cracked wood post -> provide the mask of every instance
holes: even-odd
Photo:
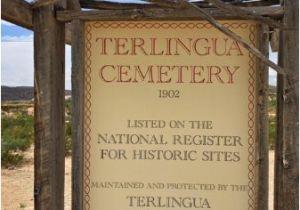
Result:
[[[299,23],[299,1],[291,0],[285,0],[284,3],[285,14],[283,20],[284,26],[291,29],[280,32],[279,57],[279,64],[286,70],[286,76],[278,76],[277,115],[277,134],[275,156],[275,180],[274,203],[274,210],[299,210],[299,131],[298,133],[299,125],[299,51],[298,53],[299,45],[299,27],[298,29]]]
[[[258,59],[257,70],[258,68],[257,77],[258,89],[257,116],[258,120],[257,127],[257,157],[258,169],[257,192],[257,210],[268,210],[268,205],[269,173],[269,162],[268,125],[268,66],[263,62]],[[258,47],[262,54],[268,57],[269,55],[269,27],[265,25],[259,24],[259,30]]]
[[[48,4],[33,9],[34,48],[34,97],[35,113],[34,118],[35,122],[34,127],[35,134],[34,163],[34,204],[35,210],[49,209],[52,210],[64,210],[64,157],[65,153],[64,138],[64,101],[65,89],[64,84],[65,72],[65,46],[64,42],[65,34],[65,24],[56,20],[55,15],[56,4]]]

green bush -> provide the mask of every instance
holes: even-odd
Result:
[[[269,115],[268,113],[269,129],[269,148],[273,150],[275,148],[276,134],[276,108],[277,104],[276,95],[276,88],[274,89],[275,88],[271,89],[270,89],[269,93],[268,102],[268,109]]]
[[[66,156],[71,155],[72,147],[72,135],[71,124],[70,122],[66,122],[65,127],[65,154]]]
[[[72,102],[71,98],[67,99],[65,101],[65,110],[66,114],[65,116],[67,121],[71,121],[72,107]]]
[[[65,121],[66,119],[65,126],[65,154],[66,156],[71,155],[72,147],[72,127],[71,122],[72,118],[71,113],[72,115],[72,102],[71,98],[67,99],[66,98],[65,105]]]
[[[276,128],[276,116],[269,116],[269,148],[273,150],[275,148]]]
[[[13,165],[15,166],[20,164],[23,159],[22,151],[24,151],[30,147],[33,142],[34,136],[34,121],[33,116],[27,115],[27,108],[29,105],[21,103],[8,103],[1,106],[3,112],[12,113],[12,115],[10,116],[3,114],[2,117],[1,131],[2,129],[1,138],[1,156],[2,166],[7,167]],[[72,103],[71,99],[67,99],[65,103],[65,117],[66,121],[65,128],[65,155],[71,155],[71,151],[72,143],[71,137],[72,133],[71,128],[71,119]],[[33,104],[30,105],[33,106]]]
[[[18,165],[24,159],[20,151],[24,151],[29,148],[32,143],[33,139],[33,117],[24,114],[20,114],[16,113],[13,117],[2,116],[1,131],[2,129],[1,138],[1,156],[2,166],[6,167],[10,165]]]

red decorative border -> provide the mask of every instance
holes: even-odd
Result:
[[[83,184],[84,196],[83,203],[84,209],[89,210],[90,208],[90,161],[91,153],[90,155],[91,144],[90,146],[91,138],[90,134],[91,132],[91,92],[90,94],[91,88],[91,70],[92,72],[91,65],[92,61],[91,60],[92,50],[91,52],[92,27],[90,24],[86,24],[85,31],[85,61],[84,84],[84,143],[83,141],[84,149],[84,155],[83,153],[84,159],[83,167],[84,169],[83,176],[84,176],[83,180]]]
[[[202,28],[209,29],[214,27],[209,23],[207,22],[96,22],[91,25],[96,28],[105,28],[103,29],[112,28],[116,28],[137,29],[171,29],[188,29],[196,29],[194,28],[200,29],[204,29]],[[249,25],[248,23],[243,23],[234,22],[230,23],[222,23],[225,27],[233,29],[241,28],[243,29],[247,29]]]
[[[248,197],[249,195],[248,204],[248,210],[252,210],[256,209],[255,194],[255,138],[255,110],[256,90],[255,92],[256,86],[256,80],[255,82],[256,74],[256,56],[249,52],[249,59],[248,66],[249,64],[248,77],[249,75],[248,82],[248,155],[249,153],[248,158],[249,163],[248,168],[249,172],[248,173],[249,182],[248,183]],[[254,46],[256,46],[256,25],[252,24],[250,24],[249,31],[250,29],[249,37],[250,43]]]
[[[91,86],[91,50],[92,28],[115,28],[144,29],[160,29],[158,28],[167,29],[187,29],[185,28],[192,29],[196,28],[199,29],[209,29],[214,27],[210,23],[204,22],[203,23],[199,22],[113,22],[106,21],[102,22],[98,22],[86,23],[85,30],[85,63],[84,86],[84,159],[83,168],[84,166],[83,184],[84,194],[83,205],[85,210],[90,210],[90,158],[91,156],[90,151],[91,145],[90,147],[91,138],[90,134],[91,130]],[[249,152],[248,159],[249,164],[248,167],[248,210],[256,210],[255,187],[255,108],[255,101],[256,99],[255,92],[256,59],[255,55],[249,52],[248,86],[248,154]],[[256,46],[256,25],[252,24],[235,22],[231,22],[227,23],[221,23],[226,27],[232,29],[236,29],[240,28],[245,29],[249,29],[249,39],[252,45]]]

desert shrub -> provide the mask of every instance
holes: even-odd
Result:
[[[72,102],[71,98],[67,99],[65,101],[65,108],[66,116],[66,120],[70,120],[71,116],[72,112],[71,114],[72,110]]]
[[[269,116],[269,146],[271,150],[272,148],[272,151],[275,147],[276,130],[276,117],[274,116]]]
[[[269,147],[270,149],[274,149],[275,148],[276,134],[276,108],[277,104],[276,95],[276,89],[273,88],[273,91],[271,88],[269,91],[270,93],[268,99],[268,110],[269,114],[268,114],[269,132]]]
[[[70,122],[66,122],[65,127],[65,155],[68,156],[66,155],[71,155],[72,147],[72,133],[71,124]]]
[[[33,139],[33,117],[24,114],[20,114],[16,113],[15,115],[10,117],[6,116],[2,116],[1,131],[2,129],[1,138],[1,156],[2,166],[6,167],[10,165],[18,165],[24,159],[20,151],[24,151],[30,147],[32,143]]]
[[[65,154],[66,156],[71,155],[72,147],[72,128],[71,123],[72,115],[71,117],[72,111],[72,102],[71,98],[69,98],[65,100],[65,121],[66,119],[65,126]]]

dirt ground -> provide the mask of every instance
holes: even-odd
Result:
[[[8,169],[1,169],[1,193],[2,197],[1,204],[2,210],[21,210],[19,209],[34,210],[33,193],[33,148],[30,148],[25,154],[24,158],[26,163],[20,167]],[[65,210],[71,210],[71,158],[67,157],[65,160]]]
[[[26,163],[22,167],[9,169],[1,169],[1,180],[2,206],[1,210],[17,210],[24,209],[29,210],[34,209],[33,196],[33,149],[31,148],[25,155]],[[67,157],[65,161],[66,168],[65,171],[65,210],[71,210],[71,158]],[[273,210],[273,181],[274,173],[273,169],[274,165],[274,151],[270,151],[269,155],[270,161],[270,184],[269,182],[270,190],[269,209]]]

